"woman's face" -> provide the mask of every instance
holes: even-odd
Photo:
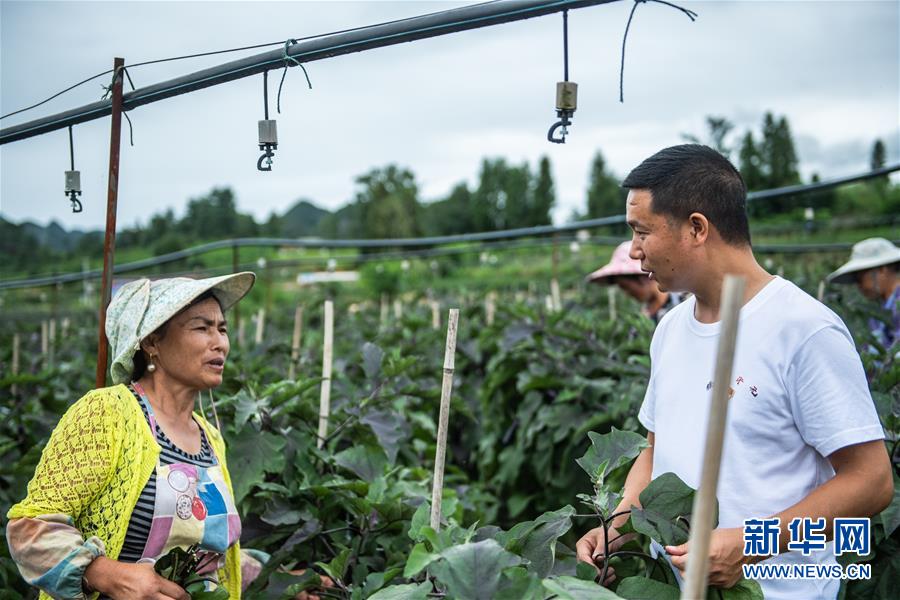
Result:
[[[208,389],[219,386],[222,382],[225,363],[230,347],[226,327],[226,322],[219,304],[214,298],[209,298],[177,314],[169,321],[163,339],[148,340],[145,347],[157,368],[156,374],[162,374],[171,379],[186,386],[198,389]]]

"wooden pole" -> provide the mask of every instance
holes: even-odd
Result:
[[[45,368],[47,365],[49,350],[49,334],[48,330],[49,328],[47,319],[41,322],[41,353]]]
[[[434,300],[430,302],[432,314],[432,325],[433,329],[437,330],[441,327],[440,310],[440,306],[438,302]]]
[[[380,323],[383,327],[386,324],[388,316],[388,303],[386,294],[382,294],[380,304]]]
[[[245,322],[241,321],[238,326],[238,332],[237,341],[239,347],[243,347],[245,343]]]
[[[239,270],[239,248],[235,243],[232,247],[232,272],[236,274]],[[241,329],[240,308],[240,301],[233,306],[234,316],[234,322],[235,326],[240,333]],[[238,340],[238,344],[241,345],[243,340],[239,334]]]
[[[436,451],[434,470],[430,524],[431,528],[437,531],[440,525],[441,509],[446,451],[449,411],[455,366],[455,355],[459,309],[450,309],[448,323],[444,362]]]
[[[561,300],[560,289],[559,284],[557,278],[553,277],[551,281],[551,297],[553,304],[553,311],[558,312],[562,310],[562,305]]]
[[[821,280],[818,285],[817,296],[818,301],[823,302],[825,291],[826,284],[824,280]]]
[[[98,350],[95,381],[97,388],[105,387],[108,358],[108,341],[105,334],[106,315],[107,307],[110,301],[114,262],[119,171],[122,107],[124,58],[114,58],[114,75],[112,87],[110,149],[109,160],[106,222],[104,244],[104,257],[99,314],[98,341]]]
[[[401,298],[395,298],[393,302],[393,310],[395,319],[399,320],[402,319],[403,311],[403,304]]]
[[[617,318],[617,314],[616,297],[617,299],[616,288],[611,285],[607,286],[607,290],[609,309],[609,315],[611,321],[615,322]]]
[[[19,371],[20,351],[20,337],[18,333],[13,334],[12,364],[11,366],[13,376],[18,375]],[[11,387],[11,392],[14,396],[17,392],[17,385],[13,384]]]
[[[694,499],[691,523],[690,548],[685,585],[682,590],[681,600],[705,600],[707,589],[709,544],[716,510],[716,495],[725,429],[740,311],[742,305],[746,280],[742,276],[725,275],[720,305],[720,328],[710,409],[700,485]]]
[[[265,317],[266,313],[265,308],[260,308],[258,311],[256,327],[255,340],[255,344],[258,345],[262,344],[263,340],[265,323]]]
[[[324,307],[324,340],[321,390],[317,447],[322,448],[328,432],[328,423],[330,412],[330,398],[333,352],[333,327],[334,315],[333,304],[332,300],[326,300]]]
[[[289,381],[295,379],[296,367],[299,357],[300,351],[300,345],[302,326],[303,306],[297,306],[295,310],[295,314],[291,354],[288,377]]]
[[[496,292],[488,292],[485,302],[485,306],[486,322],[488,326],[493,325],[495,319],[496,303]]]
[[[52,367],[55,362],[55,354],[56,330],[57,320],[54,318],[49,321],[48,338],[48,361],[51,367]]]

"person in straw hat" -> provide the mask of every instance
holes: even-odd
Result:
[[[219,431],[193,410],[200,393],[221,384],[230,346],[224,313],[250,291],[256,275],[245,272],[198,280],[180,277],[156,280],[140,279],[122,285],[108,307],[106,329],[112,356],[112,386],[90,391],[68,409],[54,430],[28,487],[26,498],[9,509],[7,535],[10,552],[25,580],[41,590],[41,598],[83,598],[87,596],[118,599],[189,599],[186,590],[154,573],[153,563],[174,548],[199,545],[200,565],[198,572],[208,589],[223,587],[233,599],[241,596],[240,522],[234,500],[223,439]]]
[[[881,304],[891,315],[890,323],[876,319],[869,319],[869,326],[878,342],[887,350],[895,346],[900,338],[900,279],[897,274],[900,269],[900,249],[885,238],[876,237],[860,241],[853,246],[850,260],[828,276],[828,282],[842,284],[856,284],[862,294],[868,298]]]
[[[586,278],[586,282],[602,285],[617,285],[622,291],[642,304],[642,313],[657,323],[670,310],[680,303],[682,298],[679,293],[661,291],[655,282],[651,281],[647,273],[642,270],[640,261],[630,257],[631,247],[631,240],[620,243],[614,251],[608,264],[589,274]]]

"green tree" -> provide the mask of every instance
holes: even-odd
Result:
[[[356,202],[360,208],[360,219],[364,237],[378,239],[417,237],[421,235],[420,216],[420,206],[418,200],[418,188],[413,174],[409,170],[400,168],[394,165],[389,165],[384,168],[372,170],[368,173],[357,178],[356,182],[359,187],[356,194]]]
[[[739,151],[739,169],[748,190],[757,190],[762,189],[765,185],[764,178],[761,167],[761,157],[752,132],[748,130],[742,139]]]
[[[886,163],[886,149],[882,140],[876,139],[873,145],[871,153],[870,166],[873,171],[884,167]],[[889,177],[887,175],[870,180],[870,186],[880,199],[883,205],[886,201],[890,184]]]
[[[607,216],[618,215],[624,213],[624,203],[628,193],[620,186],[618,181],[612,173],[608,171],[602,153],[598,150],[595,155],[592,163],[587,195],[587,218],[599,218]]]
[[[768,189],[798,184],[800,183],[798,164],[798,159],[789,126],[786,117],[776,118],[771,112],[767,112],[764,117],[761,146],[760,151],[764,187]],[[783,212],[796,206],[796,198],[791,196],[770,199],[765,202],[769,212]]]
[[[706,121],[708,132],[708,142],[703,142],[696,136],[692,134],[682,134],[682,137],[687,141],[698,144],[705,144],[715,149],[725,157],[729,159],[733,149],[729,144],[726,139],[734,128],[734,124],[724,117],[711,115],[706,117]]]
[[[551,212],[556,202],[555,186],[553,180],[550,159],[546,156],[542,156],[539,162],[538,173],[534,182],[534,186],[532,191],[531,214],[528,225],[532,226],[552,224],[552,219]]]
[[[472,210],[473,196],[466,183],[462,182],[457,184],[446,198],[422,206],[423,226],[426,235],[450,235],[469,232],[474,230],[472,223]]]
[[[479,176],[479,184],[473,195],[472,214],[472,220],[474,231],[479,232],[504,228],[507,197],[505,183],[507,166],[503,158],[497,159],[483,159]]]
[[[533,209],[533,195],[531,187],[531,172],[526,162],[521,165],[513,167],[508,166],[499,174],[502,191],[502,196],[505,200],[502,212],[502,220],[498,228],[517,228],[531,226],[534,218]]]

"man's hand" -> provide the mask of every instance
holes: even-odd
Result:
[[[577,559],[592,565],[601,574],[601,567],[605,559],[605,534],[602,526],[587,532],[576,544]],[[610,555],[618,550],[628,541],[633,538],[635,534],[620,535],[614,527],[608,527]],[[609,586],[615,579],[615,572],[612,567],[608,567],[606,577],[602,585]]]
[[[160,576],[155,572],[152,564],[137,564],[123,563],[101,556],[94,560],[85,572],[85,577],[94,589],[105,594],[114,600],[190,600],[190,595],[178,585]]]
[[[743,576],[742,565],[746,563],[748,558],[743,555],[744,540],[742,528],[713,529],[710,540],[709,557],[708,585],[729,588],[734,586]],[[689,543],[676,546],[666,546],[665,550],[669,555],[673,564],[681,573],[683,578],[686,574],[686,570],[689,553]]]

